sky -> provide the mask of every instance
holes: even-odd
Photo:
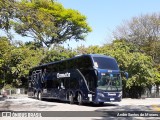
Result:
[[[120,25],[126,20],[130,20],[132,17],[139,16],[142,14],[150,14],[154,12],[160,12],[160,0],[57,0],[57,2],[60,2],[65,8],[69,8],[77,10],[82,14],[86,16],[87,18],[87,22],[91,27],[93,31],[87,35],[86,39],[85,37],[85,42],[76,42],[72,41],[65,43],[65,47],[68,43],[70,47],[75,48],[78,46],[83,45],[87,46],[94,45],[102,45],[105,43],[111,43],[113,39],[113,37],[112,33],[116,28],[116,27]]]

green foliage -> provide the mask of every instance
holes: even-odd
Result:
[[[77,47],[75,50],[76,53],[79,54],[102,54],[102,48],[98,46],[89,46],[88,48],[82,45],[82,46]]]
[[[152,61],[151,57],[145,55],[140,53],[134,53],[132,57],[131,63],[130,63],[128,71],[129,71],[131,77],[128,82],[128,86],[130,87],[134,85],[136,86],[147,87],[149,85],[153,85],[155,81],[154,80],[154,73]]]
[[[132,65],[131,66],[131,73],[133,73],[133,71],[136,71],[138,73],[136,74],[131,74],[133,78],[130,81],[129,79],[128,85],[131,86],[135,85],[137,86],[141,86],[143,87],[150,83],[150,86],[154,84],[156,84],[158,89],[159,88],[160,80],[160,76],[159,78],[160,72],[160,68],[159,70],[160,62],[160,36],[159,32],[160,26],[159,27],[160,19],[160,13],[154,13],[150,14],[140,15],[141,16],[131,18],[131,19],[132,20],[126,21],[124,23],[117,27],[116,31],[114,31],[114,37],[117,39],[125,39],[128,43],[132,43],[132,44],[136,49],[137,52],[140,52],[138,53],[134,53],[137,58],[141,60],[140,62],[136,57]],[[132,70],[132,67],[136,67],[137,66],[136,70]],[[153,60],[149,59],[146,57],[151,57],[152,59]],[[157,89],[157,94],[159,94],[159,90]],[[141,54],[139,53],[142,53],[142,57]],[[139,79],[140,81],[137,80]],[[149,65],[150,63],[150,67]]]
[[[18,86],[23,85],[24,81],[22,81],[22,78],[27,78],[29,70],[30,69],[35,66],[38,65],[43,57],[43,50],[41,49],[31,49],[32,47],[28,45],[20,44],[22,45],[13,46],[15,45],[10,44],[9,40],[6,38],[2,37],[0,40],[0,74],[1,72],[0,79],[0,83],[3,84],[11,84],[15,86]],[[25,83],[27,82],[26,80]]]
[[[160,64],[160,36],[159,31],[160,27],[159,22],[160,24],[160,13],[154,13],[150,14],[140,15],[141,16],[131,18],[131,20],[127,21],[124,22],[124,23],[117,27],[116,31],[114,31],[114,37],[118,39],[124,39],[128,42],[132,43],[137,48],[138,52],[144,53],[152,57],[152,58],[156,65]]]
[[[5,37],[0,37],[0,82],[2,85],[5,81],[6,76],[7,78],[6,74],[10,72],[8,70],[9,68],[8,61],[9,57],[9,54],[11,50],[10,44],[9,40]]]
[[[54,1],[46,0],[34,0],[30,1],[26,0],[18,1],[12,1],[8,0],[3,3],[3,1],[3,0],[0,1],[4,4],[0,6],[0,15],[2,20],[0,24],[0,28],[1,28],[7,31],[11,29],[11,27],[14,28],[15,32],[23,36],[32,37],[35,41],[40,43],[41,45],[45,44],[48,48],[49,47],[53,44],[62,43],[67,40],[76,40],[76,41],[80,40],[84,40],[84,37],[88,34],[86,33],[91,32],[91,28],[88,25],[86,21],[86,17],[77,11],[75,10],[70,9],[66,9],[59,3]],[[3,10],[5,9],[6,11]]]
[[[21,46],[11,51],[11,59],[10,63],[12,63],[11,68],[12,74],[14,75],[13,77],[16,83],[17,80],[21,80],[23,78],[27,78],[29,71],[31,68],[38,65],[43,57],[43,50],[39,49],[34,50],[29,48],[24,45]],[[22,80],[21,82],[23,82]]]
[[[124,41],[116,41],[112,43],[112,45],[104,47],[103,49],[106,49],[106,53],[104,53],[104,54],[112,56],[115,58],[116,58],[117,61],[121,70],[123,71],[127,71],[129,74],[129,79],[127,82],[127,87],[136,86],[147,87],[145,86],[151,85],[155,83],[155,72],[152,58],[149,56],[145,55],[145,54],[134,51],[133,46],[132,44],[129,44]]]
[[[46,63],[57,61],[65,59],[74,57],[76,54],[76,53],[71,51],[70,49],[66,49],[60,46],[59,46],[55,47],[55,48],[48,51],[46,53],[45,57],[42,59],[41,64]]]
[[[13,16],[12,17],[13,13],[13,8],[12,3],[15,1],[13,0],[0,0],[0,29],[4,30],[8,32],[10,30],[11,26],[9,21],[11,20]]]
[[[7,90],[8,89],[14,88],[13,87],[13,86],[9,84],[7,84],[2,88]]]

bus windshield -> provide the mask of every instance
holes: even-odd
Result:
[[[100,77],[102,78],[98,80],[98,87],[96,88],[103,90],[113,91],[117,90],[118,91],[122,90],[122,83],[120,74],[111,74],[105,73],[107,74],[104,74]]]
[[[111,58],[101,57],[93,57],[94,62],[94,66],[98,68],[103,69],[115,70],[119,70],[117,63],[115,60],[116,59]]]

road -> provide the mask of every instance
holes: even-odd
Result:
[[[70,105],[69,103],[52,100],[50,100],[40,101],[35,99],[29,98],[26,96],[18,96],[14,97],[11,97],[7,99],[3,100],[0,101],[0,111],[62,111],[64,112],[55,113],[57,112],[53,112],[53,114],[56,114],[56,116],[54,119],[61,120],[65,119],[66,120],[66,118],[64,117],[66,113],[65,111],[81,111],[82,112],[78,112],[77,119],[89,120],[87,119],[97,120],[106,119],[106,117],[102,116],[94,117],[87,116],[89,117],[84,116],[82,117],[78,117],[81,114],[85,113],[85,115],[88,114],[92,114],[94,116],[96,111],[117,111],[152,111],[159,112],[160,114],[160,98],[156,98],[136,99],[124,99],[120,102],[112,103],[105,103],[103,106],[90,104],[85,104],[80,106],[75,103],[76,104]],[[115,119],[119,120],[120,119],[124,119],[128,120],[129,119],[133,120],[146,119],[160,119],[159,117],[139,117],[133,116],[135,117],[115,117],[107,117],[108,120],[109,119]],[[20,118],[9,118],[1,117],[0,120],[16,120]],[[76,116],[74,117],[68,117],[67,116],[67,120],[74,120]],[[57,117],[57,114],[59,114],[60,113],[63,117]],[[46,117],[47,119],[51,119],[51,117]],[[35,120],[38,119],[38,120],[41,118],[34,118]],[[30,118],[22,118],[27,120]],[[73,113],[71,112],[68,114],[71,114]],[[93,111],[95,111],[94,112],[90,112]],[[75,112],[73,114],[76,114]]]

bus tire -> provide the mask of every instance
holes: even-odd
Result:
[[[35,90],[34,94],[34,98],[37,99],[38,98],[37,93]]]
[[[73,94],[71,92],[69,95],[69,103],[71,104],[75,103],[74,102]]]
[[[37,96],[38,100],[42,100],[42,93],[40,92],[38,92],[38,98]]]
[[[77,100],[79,105],[82,105],[83,103],[82,98],[82,94],[80,93],[78,93]]]

